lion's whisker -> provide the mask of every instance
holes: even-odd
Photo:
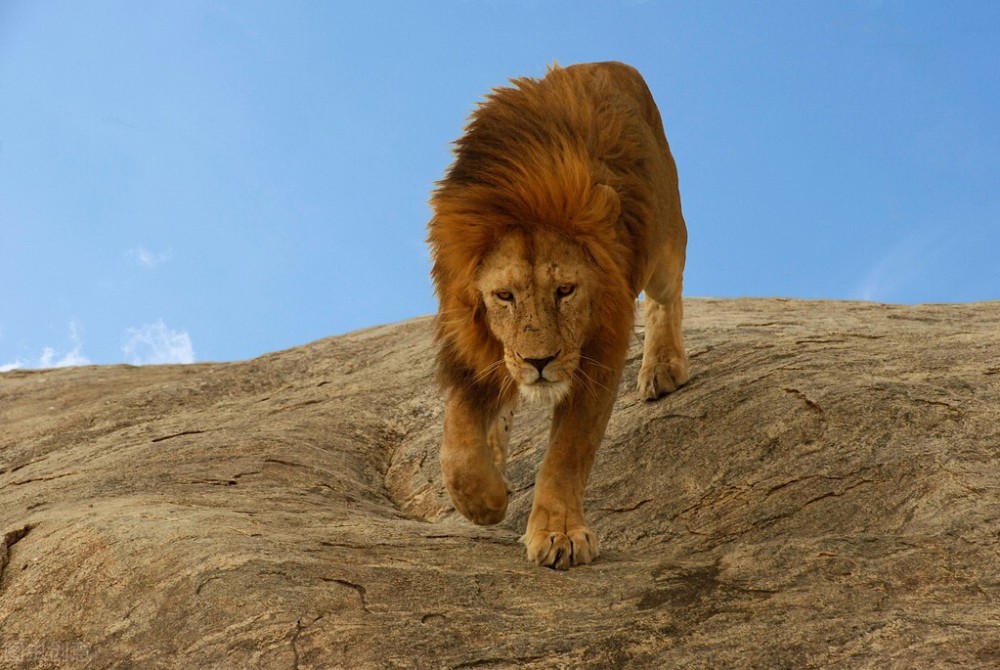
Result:
[[[584,378],[592,385],[595,385],[607,392],[610,393],[610,389],[606,386],[592,377],[588,374],[581,368],[577,368],[575,372],[578,372]]]
[[[510,375],[506,375],[501,383],[501,397],[506,396],[509,390],[512,390],[512,387],[515,383],[513,379]]]
[[[571,376],[576,381],[590,393],[592,397],[596,398],[597,397],[592,386],[587,378],[578,367],[573,372]]]
[[[580,354],[580,360],[586,361],[592,365],[599,368],[610,371],[611,369],[610,367],[603,364],[599,361],[591,357]]]
[[[589,391],[594,399],[599,399],[600,395],[595,387],[595,386],[603,388],[603,386],[597,382],[592,378],[586,375],[586,373],[582,373],[586,379],[586,385]]]
[[[500,367],[505,361],[501,358],[488,366],[481,371],[475,376],[474,381],[478,383],[482,381]]]

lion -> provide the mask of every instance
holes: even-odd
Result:
[[[446,396],[440,463],[446,487],[457,511],[476,524],[496,524],[504,519],[510,493],[504,471],[511,424],[519,397],[553,406],[550,446],[536,476],[533,505],[522,540],[529,560],[558,570],[590,563],[599,556],[598,539],[586,524],[583,501],[588,478],[612,410],[633,330],[635,300],[644,291],[645,336],[638,388],[640,396],[653,401],[685,384],[690,376],[682,338],[682,283],[687,235],[681,209],[677,173],[657,107],[640,73],[626,64],[611,62],[551,67],[544,78],[513,78],[511,86],[494,89],[472,114],[462,137],[455,142],[454,160],[432,194],[428,240],[433,258],[432,276],[439,305],[436,327],[439,380]]]

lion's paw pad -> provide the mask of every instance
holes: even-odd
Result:
[[[581,527],[565,533],[542,530],[527,533],[522,539],[526,546],[528,558],[541,566],[562,570],[578,565],[589,564],[599,556],[599,548],[596,535],[587,528]]]

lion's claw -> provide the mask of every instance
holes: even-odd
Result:
[[[638,389],[641,398],[648,400],[655,400],[662,396],[675,391],[689,380],[686,360],[670,360],[667,364],[643,364],[638,375]]]
[[[597,537],[587,528],[581,527],[565,533],[541,530],[527,533],[522,539],[526,546],[528,558],[541,566],[562,570],[578,565],[589,564],[600,555]]]

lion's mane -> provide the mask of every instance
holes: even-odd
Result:
[[[477,268],[502,236],[518,228],[529,233],[540,226],[558,230],[577,242],[603,277],[591,336],[581,353],[606,365],[620,364],[625,354],[633,321],[634,301],[644,282],[652,198],[644,159],[662,126],[650,93],[638,73],[626,65],[608,63],[596,69],[552,68],[544,79],[522,78],[511,80],[512,86],[495,89],[474,111],[463,135],[455,144],[455,159],[431,197],[434,214],[428,228],[433,260],[432,276],[440,303],[437,327],[439,378],[445,388],[463,385],[485,404],[497,407],[515,393],[514,384],[505,383],[506,367],[490,366],[502,357],[502,345],[487,328],[484,303],[476,287]],[[598,187],[609,185],[619,198]]]

